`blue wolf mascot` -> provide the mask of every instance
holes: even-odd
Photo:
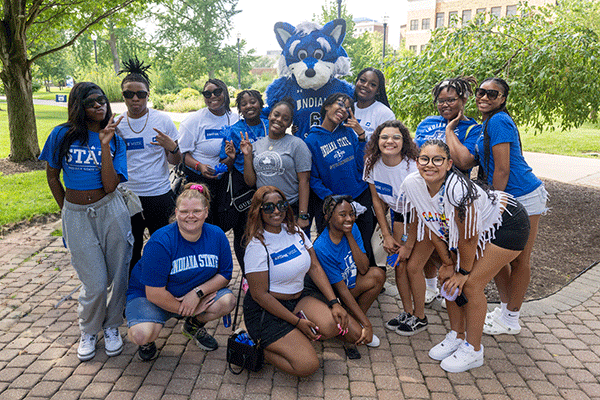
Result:
[[[317,24],[312,22],[304,22],[295,27],[287,23],[281,22],[275,23],[274,30],[278,41],[282,49],[282,55],[279,62],[279,73],[280,77],[270,84],[266,91],[267,101],[270,110],[276,102],[286,97],[291,97],[295,103],[296,109],[294,117],[294,124],[299,128],[295,135],[303,139],[307,136],[311,126],[320,124],[320,108],[327,96],[333,93],[340,92],[353,96],[354,86],[336,77],[350,74],[350,60],[342,45],[346,31],[346,21],[342,19],[336,19],[321,27]]]

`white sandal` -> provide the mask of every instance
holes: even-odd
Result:
[[[512,335],[516,335],[520,333],[522,327],[514,328],[510,327],[506,325],[501,321],[501,317],[496,317],[491,320],[484,323],[483,329],[483,333],[490,335],[508,334]]]

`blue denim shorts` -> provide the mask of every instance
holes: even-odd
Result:
[[[163,309],[151,302],[145,297],[137,297],[127,302],[125,311],[125,315],[127,320],[127,324],[129,328],[137,324],[147,322],[159,323],[159,324],[163,325],[171,318],[182,318],[180,314],[173,313]],[[232,291],[228,288],[222,288],[217,291],[215,301],[227,294],[232,294]]]
[[[545,214],[548,210],[546,203],[548,199],[548,193],[545,188],[543,182],[539,187],[527,194],[516,198],[524,207],[527,212],[529,216]]]

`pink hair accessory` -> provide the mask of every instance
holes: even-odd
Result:
[[[190,188],[192,190],[198,190],[201,194],[203,191],[203,186],[201,185],[191,185]]]

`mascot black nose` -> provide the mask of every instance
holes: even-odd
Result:
[[[314,77],[316,74],[315,70],[312,68],[310,68],[305,71],[305,75],[310,78]]]

